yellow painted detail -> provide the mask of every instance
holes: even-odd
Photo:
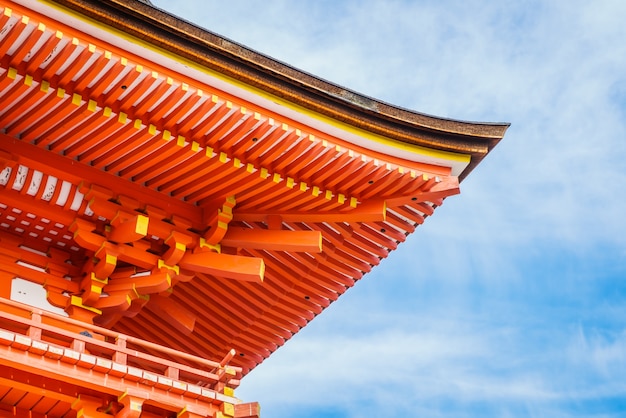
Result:
[[[228,161],[228,157],[226,153],[220,151],[219,160],[222,163],[226,163]]]
[[[264,179],[266,179],[267,178],[269,174],[267,169],[265,168],[261,168],[260,171],[260,177]]]
[[[159,269],[164,268],[174,271],[176,274],[180,274],[179,266],[170,266],[166,264],[165,263],[162,259],[159,259],[157,263],[157,266]],[[185,247],[183,244],[183,249],[185,249]]]
[[[263,260],[261,259],[260,269],[259,274],[260,280],[263,281],[264,279],[265,268],[265,264]]]
[[[81,43],[80,42],[78,38],[74,37],[73,37],[72,41],[72,45],[77,46]]]
[[[102,311],[96,308],[83,305],[82,300],[82,298],[75,296],[72,295],[70,299],[70,304],[74,306],[80,307],[100,315],[102,314]]]
[[[95,282],[100,283],[101,286],[104,286],[108,284],[108,278],[103,278],[101,279],[97,277],[96,276],[93,272],[91,272],[90,277],[91,280]]]
[[[162,133],[163,139],[167,141],[170,141],[172,138],[171,132],[168,130],[164,130]]]
[[[127,121],[127,114],[123,113],[125,112],[120,112],[118,116],[118,121],[121,123],[125,124]]]
[[[9,69],[7,77],[13,80],[17,77],[17,69],[12,67]]]
[[[22,23],[24,24],[28,24],[29,20],[29,17],[27,16],[23,16],[21,20]]]
[[[166,82],[169,85],[173,85],[173,81],[174,82],[172,78],[171,77],[167,77]]]
[[[216,251],[217,253],[221,253],[221,245],[219,244],[214,244],[216,245],[210,244],[208,244],[205,239],[201,237],[200,240],[200,248],[208,248],[208,249]]]
[[[224,402],[222,405],[222,409],[224,414],[228,416],[234,416],[235,412],[234,405],[230,403]]]
[[[82,103],[82,96],[78,94],[74,93],[72,97],[72,104],[78,106]]]
[[[135,233],[142,235],[147,235],[148,229],[149,219],[147,216],[143,215],[139,215],[137,219],[136,229]]]
[[[105,59],[110,60],[112,57],[112,53],[108,50],[104,52],[104,55]]]
[[[215,155],[213,148],[209,147],[206,147],[205,150],[205,155],[209,158],[213,158]]]
[[[187,92],[189,88],[189,85],[188,84],[183,82],[181,86],[181,90]]]
[[[94,285],[91,285],[91,292],[96,293],[99,295],[102,293],[102,288],[98,286]]]
[[[46,27],[45,24],[41,23],[39,23],[37,29],[42,32],[44,32]]]
[[[90,53],[94,53],[96,50],[96,46],[93,44],[89,44],[88,46],[88,50]]]
[[[314,186],[312,189],[312,195],[316,197],[319,196],[320,192],[320,190],[318,186]]]
[[[300,185],[300,191],[305,192],[308,188],[307,184],[305,182],[301,182]]]
[[[338,196],[338,201],[340,204],[344,204],[346,199],[345,196],[346,195],[340,194]]]
[[[289,127],[288,126],[286,123],[283,123],[282,126],[282,130],[287,131]]]
[[[234,397],[234,389],[229,387],[224,387],[224,395],[231,397]]]
[[[199,143],[195,141],[192,141],[191,144],[191,150],[194,152],[198,152],[198,151],[200,147]],[[182,138],[184,144],[184,138],[179,136],[179,138]]]
[[[8,17],[11,17],[12,13],[12,9],[8,7],[5,7],[4,10],[3,14]]]
[[[50,87],[49,82],[44,80],[43,82],[42,80],[40,87],[40,91],[47,93]]]
[[[289,177],[287,179],[286,186],[289,188],[293,188],[295,183],[294,179]]]
[[[249,173],[253,173],[255,169],[253,164],[252,163],[248,163],[246,166],[246,171]]]
[[[120,63],[122,66],[126,66],[128,63],[128,62],[127,58],[123,57],[120,58]]]
[[[88,103],[88,110],[91,112],[95,112],[97,109],[97,102],[95,101],[90,99]]]
[[[24,84],[29,87],[31,86],[33,81],[33,77],[29,75],[26,75],[24,78]]]
[[[234,158],[233,161],[233,166],[236,168],[240,168],[242,167],[242,163],[241,162],[238,158]]]
[[[354,208],[356,208],[358,203],[358,201],[355,197],[351,197],[350,200],[350,206]]]
[[[328,189],[325,193],[325,197],[327,200],[331,200],[333,196],[333,193],[329,190]]]
[[[281,178],[279,174],[278,173],[274,173],[272,180],[273,182],[278,183],[281,181]]]
[[[58,88],[57,91],[57,97],[62,98],[65,96],[65,89],[61,88]]]
[[[108,107],[105,107],[103,110],[103,115],[106,117],[110,117],[112,113],[112,109]]]
[[[150,135],[156,135],[157,129],[155,125],[150,124],[148,128],[148,131]]]

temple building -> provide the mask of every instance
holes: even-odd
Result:
[[[422,224],[449,197],[459,193],[460,183],[503,137],[508,124],[470,123],[434,117],[392,106],[314,77],[137,0],[0,0],[0,416],[49,417],[259,417],[259,404],[234,396],[241,379],[355,284]]]

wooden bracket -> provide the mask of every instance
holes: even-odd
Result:
[[[205,235],[204,238],[209,245],[216,245],[221,241],[228,229],[229,224],[233,218],[233,209],[236,204],[236,200],[234,196],[228,196],[225,200],[220,209],[215,210],[211,213],[206,221],[206,223],[210,228]]]

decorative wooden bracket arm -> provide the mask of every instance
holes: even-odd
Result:
[[[231,196],[226,198],[221,208],[211,211],[206,221],[206,223],[210,228],[205,235],[204,238],[209,245],[216,245],[220,243],[227,231],[229,223],[233,220],[233,209],[236,204],[236,200],[234,196]]]
[[[115,414],[115,418],[139,418],[142,412],[142,408],[144,399],[139,397],[131,396],[126,392],[118,397],[118,401],[123,407],[119,412]]]
[[[108,240],[115,242],[128,243],[137,241],[145,237],[148,232],[148,227],[149,219],[147,216],[138,214],[126,219],[118,213],[118,214],[111,222],[112,228],[108,235]]]

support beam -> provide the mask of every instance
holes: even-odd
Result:
[[[259,283],[263,281],[265,265],[261,258],[224,254],[208,251],[194,253],[188,253],[184,255],[178,265],[182,268],[193,271],[231,279],[246,281],[258,282]]]
[[[135,242],[145,237],[148,232],[149,217],[142,215],[136,215],[128,219],[117,223],[115,218],[111,222],[113,226],[108,237],[110,241],[125,243]]]
[[[318,231],[302,231],[249,229],[237,228],[231,227],[225,235],[220,244],[223,246],[250,249],[301,252],[305,252],[318,253],[322,251],[322,234]]]
[[[146,308],[187,336],[192,333],[195,326],[196,316],[192,314],[185,308],[168,297],[157,295],[152,295],[149,302],[146,306]]]
[[[234,221],[254,222],[267,222],[270,217],[280,217],[283,222],[327,223],[342,222],[377,222],[386,220],[386,205],[385,201],[373,201],[359,204],[356,208],[339,211],[316,212],[312,211],[306,212],[278,212],[258,211],[251,209],[241,208],[234,213],[233,218]]]

